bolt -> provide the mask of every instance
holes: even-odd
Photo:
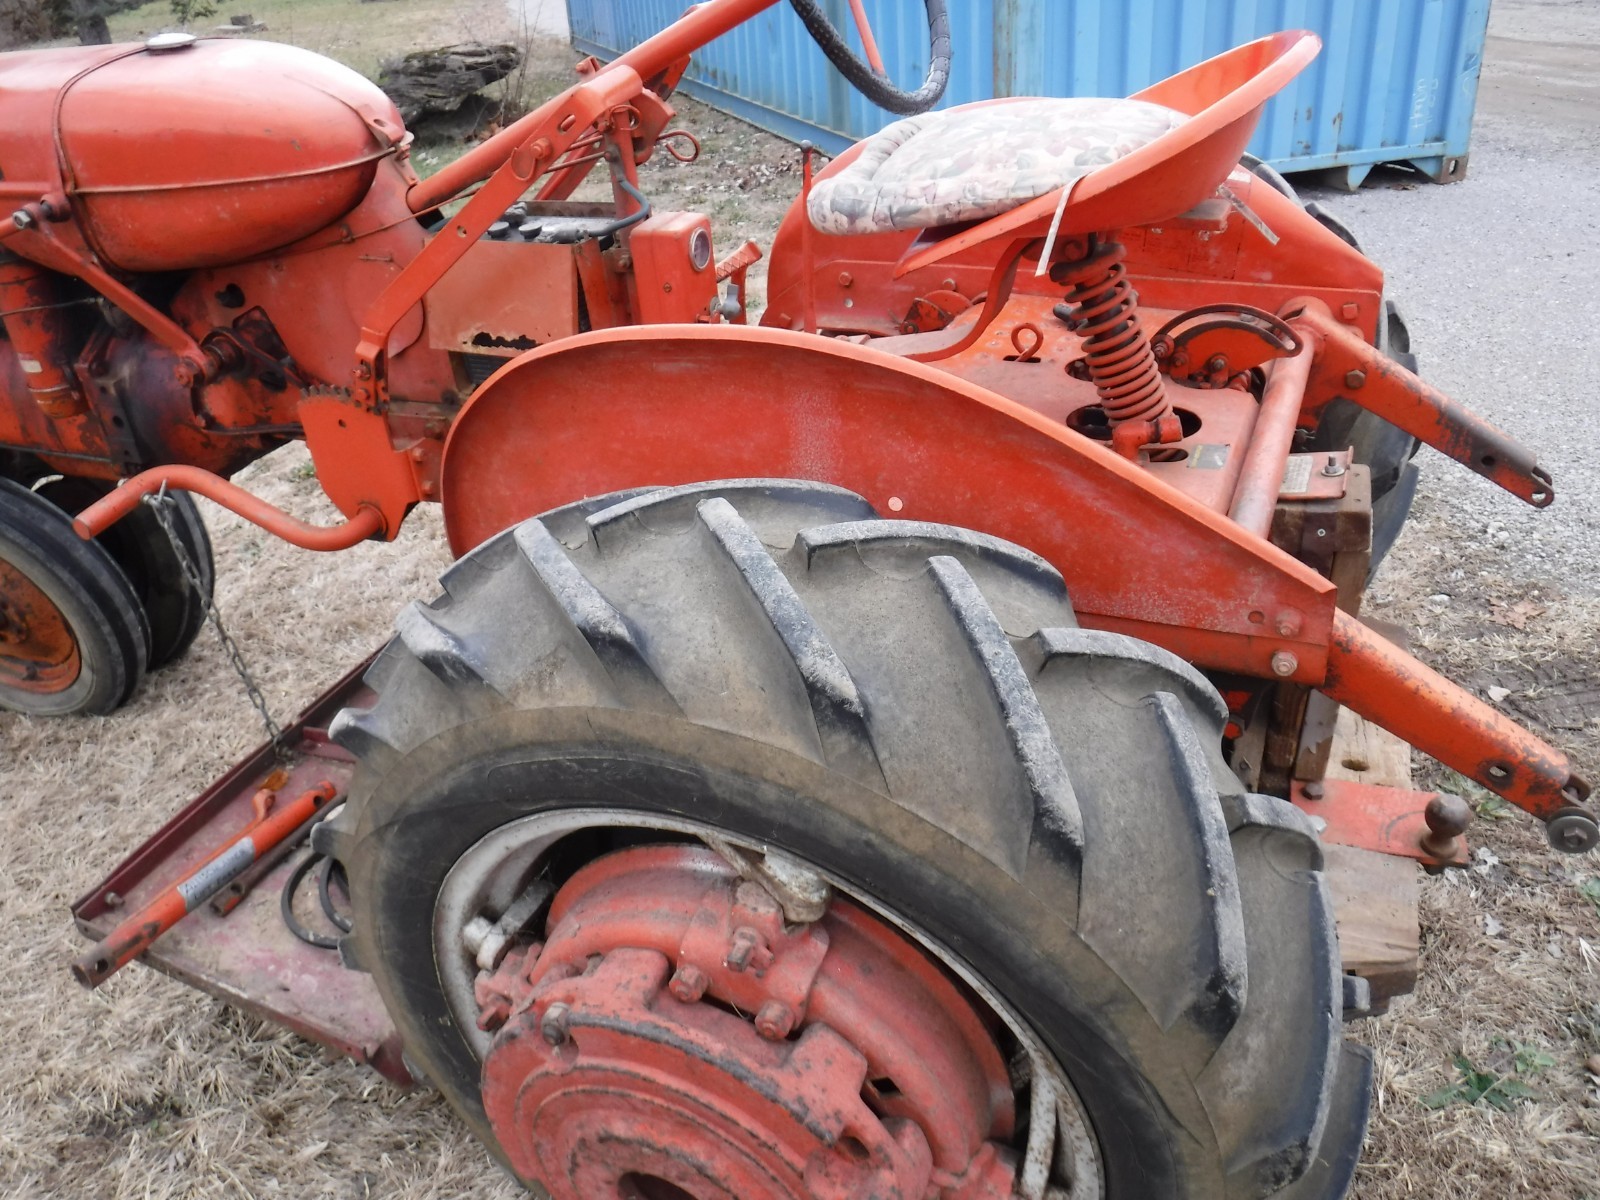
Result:
[[[853,282],[853,277],[851,272],[845,271],[839,273],[838,280],[839,287],[848,288],[852,286]]]
[[[1355,302],[1345,302],[1341,308],[1341,315],[1344,320],[1348,321],[1352,321],[1356,320],[1359,314],[1359,305]]]
[[[684,1003],[693,1003],[699,1001],[705,993],[709,985],[709,979],[705,972],[692,965],[686,964],[677,969],[669,983],[669,990],[674,997]]]
[[[795,1014],[789,1006],[777,1000],[770,1000],[763,1004],[756,1017],[755,1024],[758,1033],[767,1040],[780,1041],[786,1038],[793,1029],[795,1022]]]
[[[372,375],[372,368],[371,364],[365,361],[360,361],[355,368],[355,377],[362,380],[370,379]]]
[[[662,285],[663,292],[670,293],[673,289],[671,282],[664,282]]]
[[[950,291],[956,290],[956,280],[953,278],[947,278],[942,281],[941,286],[943,290]]]
[[[1325,794],[1325,786],[1320,782],[1313,781],[1303,785],[1302,792],[1307,799],[1315,800],[1319,800],[1323,798]]]
[[[1278,650],[1271,655],[1270,665],[1274,674],[1280,677],[1290,677],[1298,670],[1298,658],[1288,651]]]
[[[123,898],[120,893],[113,891],[108,891],[103,898],[103,902],[108,909],[115,909],[120,908],[123,904]]]
[[[725,960],[725,966],[736,972],[743,972],[748,966],[760,940],[757,932],[746,925],[737,929],[734,933]]]
[[[423,446],[419,445],[413,447],[410,453],[413,460],[419,463],[423,462],[426,458],[426,451]]]
[[[1299,633],[1301,626],[1300,615],[1290,609],[1278,614],[1275,624],[1276,633],[1284,637],[1292,637]]]
[[[1366,381],[1366,376],[1364,372],[1360,370],[1354,369],[1347,372],[1345,378],[1345,382],[1348,387],[1353,390],[1357,390],[1363,387]]]
[[[467,922],[461,931],[461,940],[470,953],[477,954],[494,928],[493,923],[481,915],[477,915]]]
[[[570,1006],[563,1002],[557,1002],[550,1005],[541,1019],[540,1030],[543,1039],[552,1046],[558,1047],[566,1043],[569,1037],[568,1024]]]
[[[1221,355],[1213,355],[1207,362],[1206,367],[1208,371],[1216,372],[1225,369],[1227,365],[1227,361],[1225,357]]]
[[[35,224],[35,218],[28,212],[24,209],[20,209],[13,213],[12,220],[15,227],[19,230],[23,230],[27,229]]]

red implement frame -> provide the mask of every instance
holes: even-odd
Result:
[[[295,939],[282,922],[278,898],[291,866],[281,861],[223,918],[205,906],[182,918],[141,956],[146,964],[257,1016],[269,1019],[373,1068],[402,1086],[413,1082],[401,1059],[393,1027],[368,976],[342,967],[338,953],[312,947]],[[366,661],[319,698],[284,732],[290,756],[282,764],[269,744],[261,747],[203,793],[72,906],[79,932],[97,941],[111,933],[125,911],[142,908],[196,870],[220,846],[232,841],[252,818],[252,800],[261,787],[272,780],[285,795],[296,795],[329,780],[342,791],[354,766],[349,755],[326,740],[326,725],[340,708],[372,696],[360,682]]]

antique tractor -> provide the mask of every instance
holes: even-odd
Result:
[[[1409,657],[1356,615],[1371,564],[1404,517],[1421,440],[1536,506],[1554,494],[1533,456],[1409,371],[1375,265],[1269,172],[1239,165],[1262,105],[1317,53],[1315,36],[1288,32],[1243,46],[1123,100],[999,100],[933,113],[951,52],[941,3],[929,0],[932,70],[918,93],[900,93],[857,60],[810,0],[793,1],[831,57],[878,102],[913,114],[812,174],[775,237],[761,323],[745,323],[746,245],[718,261],[704,216],[652,209],[636,168],[675,136],[669,98],[693,51],[775,0],[710,0],[613,63],[581,62],[578,83],[426,180],[410,169],[407,132],[386,98],[354,73],[288,46],[162,37],[143,45],[17,53],[0,60],[0,191],[15,211],[0,236],[3,699],[26,713],[106,712],[190,638],[209,601],[204,531],[180,493],[200,493],[308,550],[393,537],[414,504],[438,501],[457,561],[436,600],[404,609],[393,641],[172,821],[74,908],[93,945],[74,969],[91,986],[136,956],[405,1079],[431,1082],[510,1171],[561,1200],[900,1197],[1338,1197],[1347,1189],[1365,1130],[1371,1059],[1340,1033],[1377,983],[1343,971],[1323,849],[1354,846],[1446,866],[1462,858],[1460,800],[1325,780],[1335,713],[1345,705],[1541,819],[1562,851],[1595,844],[1588,787],[1559,752]],[[313,528],[226,482],[243,463],[300,437],[344,523]],[[595,167],[610,173],[610,203],[571,199]]]

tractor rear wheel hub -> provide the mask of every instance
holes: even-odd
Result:
[[[934,1194],[954,1200],[995,1200],[1010,1195],[1015,1173],[1011,1153],[990,1139],[1009,1137],[1014,1125],[1009,1079],[992,1036],[967,999],[914,947],[866,912],[838,899],[814,925],[788,925],[774,898],[706,850],[669,846],[626,850],[595,862],[570,879],[552,904],[549,942],[516,950],[476,982],[481,1025],[498,1031],[482,1068],[484,1110],[515,1171],[542,1183],[556,1200],[916,1200]]]

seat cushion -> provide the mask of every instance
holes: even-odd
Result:
[[[815,183],[807,212],[816,229],[830,234],[861,234],[939,226],[991,217],[1075,181],[1096,168],[1119,159],[1181,125],[1188,117],[1163,106],[1137,100],[1090,98],[1040,98],[932,112],[900,120],[866,141],[859,156],[836,174]]]

